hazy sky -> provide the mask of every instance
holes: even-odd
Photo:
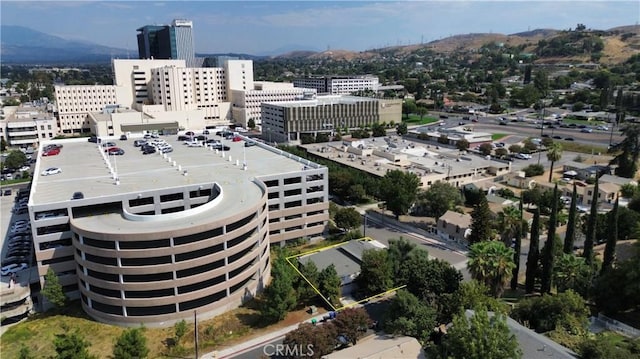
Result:
[[[169,24],[174,17],[193,20],[196,53],[242,52],[252,54],[262,54],[293,46],[314,50],[341,49],[358,51],[392,45],[426,42],[457,34],[476,33],[495,33],[510,34],[540,28],[566,29],[573,28],[579,23],[593,29],[604,29],[624,25],[636,25],[640,20],[640,1],[464,1],[460,0],[440,1],[245,1],[21,1],[1,0],[0,5],[1,23],[7,25],[20,25],[68,39],[85,40],[117,48],[137,49],[136,28],[150,24]]]

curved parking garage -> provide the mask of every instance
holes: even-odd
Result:
[[[164,326],[180,320],[192,318],[195,310],[204,319],[239,305],[246,298],[252,296],[266,284],[269,276],[266,193],[262,191],[253,204],[244,203],[242,211],[225,212],[228,216],[220,215],[224,197],[218,187],[208,203],[195,208],[165,214],[143,215],[127,212],[78,217],[71,220],[79,287],[83,306],[86,312],[99,321],[120,325],[135,325]]]

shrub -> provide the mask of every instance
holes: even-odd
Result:
[[[538,164],[533,164],[523,168],[526,177],[530,177],[542,175],[544,172],[544,168],[542,165]]]

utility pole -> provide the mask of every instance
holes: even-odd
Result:
[[[197,317],[197,313],[194,309],[194,333],[195,353],[195,359],[197,359],[199,358],[198,347],[198,330]]]

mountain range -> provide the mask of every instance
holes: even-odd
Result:
[[[15,63],[24,64],[70,64],[93,63],[108,63],[111,58],[137,58],[137,51],[104,46],[93,43],[69,40],[20,26],[0,25],[0,51],[3,64]],[[253,60],[268,57],[285,58],[332,59],[344,60],[365,59],[374,59],[385,54],[408,54],[426,47],[441,53],[452,52],[459,49],[477,49],[490,42],[501,43],[533,49],[541,39],[548,40],[561,35],[562,31],[550,29],[538,29],[509,35],[497,34],[473,34],[457,35],[423,44],[400,46],[357,52],[345,50],[314,51],[303,45],[291,45],[276,49],[262,56],[243,54],[197,54],[197,56],[207,56],[230,55]],[[603,31],[601,37],[605,43],[603,61],[608,62],[621,62],[640,51],[640,25],[618,27]]]

